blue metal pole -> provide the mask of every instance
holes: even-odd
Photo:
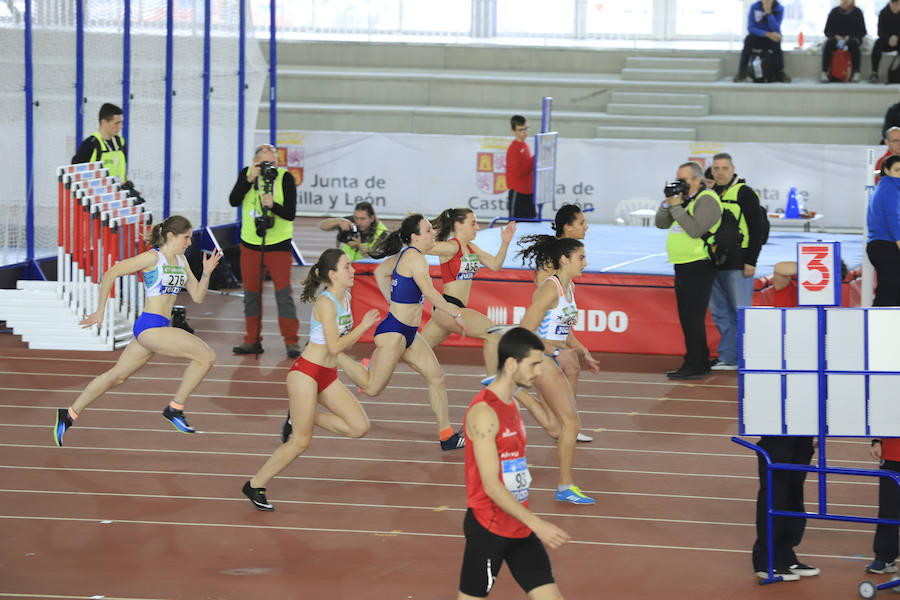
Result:
[[[246,77],[245,58],[246,22],[245,11],[246,13],[246,0],[240,0],[239,62],[238,67],[238,124],[237,147],[237,170],[238,172],[243,168],[245,105],[245,81]]]
[[[270,0],[270,27],[269,58],[270,64],[269,69],[270,91],[270,107],[269,111],[270,115],[270,144],[276,145],[277,127],[277,107],[276,90],[277,86],[276,73],[277,61],[276,38],[276,4],[277,0]]]
[[[129,138],[129,120],[130,98],[130,77],[131,29],[130,25],[131,19],[131,4],[130,0],[124,0],[123,31],[123,58],[122,91],[123,129],[122,133],[123,139],[127,141]]]
[[[33,123],[33,80],[32,47],[31,0],[25,0],[24,55],[25,61],[24,85],[25,96],[26,158],[25,174],[26,178],[26,256],[29,268],[34,258],[34,169],[33,158],[34,152]]]
[[[818,446],[818,467],[823,470],[819,472],[819,514],[827,514],[827,475],[823,469],[827,469],[826,450],[826,436],[827,432],[826,415],[826,402],[827,390],[825,342],[826,338],[826,314],[824,306],[818,306],[817,310],[818,316],[818,333],[819,337],[818,350],[819,417]]]
[[[169,1],[167,5],[166,65],[165,86],[166,97],[165,102],[164,133],[164,183],[163,206],[163,219],[167,219],[170,214],[171,190],[170,191],[171,172],[172,121],[173,89],[173,33],[174,21],[173,17],[174,9],[174,2]]]
[[[75,84],[76,102],[76,113],[75,118],[76,130],[75,134],[76,144],[80,144],[84,137],[83,132],[84,83],[84,29],[83,2],[79,0],[76,4],[76,80]]]
[[[203,73],[203,109],[202,138],[201,201],[201,227],[206,228],[208,219],[208,190],[209,168],[209,132],[210,110],[210,73],[211,11],[211,0],[204,0],[204,50]]]

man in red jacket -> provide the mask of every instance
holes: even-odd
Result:
[[[527,119],[520,115],[513,115],[510,121],[515,140],[508,147],[506,157],[506,182],[509,193],[508,198],[509,216],[515,218],[536,218],[533,193],[534,177],[534,161],[529,147],[525,140],[528,135]]]

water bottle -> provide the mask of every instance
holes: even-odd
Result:
[[[846,45],[846,40],[844,39],[840,39],[837,43],[837,49],[844,49]]]

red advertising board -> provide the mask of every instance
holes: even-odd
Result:
[[[576,280],[575,296],[580,315],[575,331],[580,341],[592,351],[679,355],[684,353],[683,337],[678,319],[672,277],[587,273]],[[497,323],[515,323],[521,319],[534,291],[533,274],[530,270],[503,269],[497,272],[482,270],[473,281],[469,307],[481,312]],[[376,264],[355,263],[356,276],[352,294],[354,315],[360,315],[375,307],[385,314],[389,306],[375,284],[373,273]],[[462,346],[481,346],[481,340],[451,335],[444,344]],[[719,335],[709,317],[707,323],[708,340],[712,349],[717,347]],[[438,266],[431,266],[431,273],[436,289],[442,290]],[[431,305],[425,301],[423,324],[430,318]],[[361,341],[372,341],[373,327]]]

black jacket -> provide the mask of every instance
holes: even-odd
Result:
[[[867,34],[863,12],[858,7],[854,6],[846,14],[838,5],[829,13],[824,32],[825,36],[829,38],[837,36],[848,36],[862,40]]]
[[[893,35],[900,36],[900,13],[895,14],[891,10],[888,4],[879,12],[878,23],[878,37],[885,41]]]

